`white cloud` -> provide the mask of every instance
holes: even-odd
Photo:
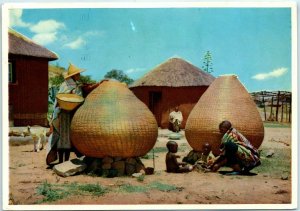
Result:
[[[86,41],[84,40],[80,37],[75,40],[71,42],[64,45],[66,47],[73,49],[77,49],[86,44]]]
[[[252,78],[256,80],[265,80],[271,78],[277,78],[285,74],[288,70],[287,68],[280,68],[276,69],[270,72],[266,73],[260,73],[253,76]]]
[[[46,45],[56,41],[58,39],[57,37],[58,31],[65,28],[65,27],[64,23],[51,19],[47,20],[43,20],[33,25],[31,25],[29,29],[33,32],[36,33],[33,37],[32,39],[36,42],[43,45]]]
[[[104,33],[104,31],[98,31],[94,30],[96,31],[88,31],[83,34],[83,36],[87,37],[92,36],[102,36]]]
[[[27,23],[22,20],[22,18],[23,10],[21,9],[10,9],[9,12],[9,26],[12,27],[27,27],[31,25],[30,23]]]
[[[52,19],[48,19],[50,20],[44,20],[40,21],[36,24],[31,26],[29,30],[35,33],[40,34],[52,33],[56,32],[61,29],[65,28],[65,24]]]
[[[144,71],[146,69],[144,68],[132,68],[130,69],[125,71],[126,74],[130,74]]]
[[[84,33],[78,38],[76,40],[70,41],[67,35],[64,35],[60,33],[61,30],[66,28],[65,23],[57,21],[53,19],[43,20],[38,21],[40,22],[34,23],[27,23],[22,20],[23,10],[21,9],[11,9],[9,12],[10,17],[9,21],[10,27],[28,27],[29,30],[34,33],[32,40],[42,45],[46,45],[54,42],[58,40],[67,43],[63,46],[72,49],[77,49],[81,47],[86,44],[85,38],[93,36],[101,36],[106,32],[102,31],[92,30]]]
[[[32,39],[36,42],[43,45],[46,45],[55,41],[56,39],[57,41],[57,33],[55,32],[51,33],[43,33],[34,35]]]

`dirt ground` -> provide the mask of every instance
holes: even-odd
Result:
[[[113,178],[93,177],[85,174],[81,174],[64,178],[57,175],[51,169],[47,168],[45,161],[46,150],[45,149],[38,153],[32,151],[34,147],[30,144],[19,146],[10,146],[9,153],[9,184],[10,204],[23,205],[34,204],[38,203],[45,204],[95,204],[99,205],[122,204],[287,204],[291,203],[291,197],[292,181],[290,169],[285,172],[273,166],[269,172],[262,169],[269,168],[264,165],[271,165],[266,156],[262,156],[262,165],[252,171],[258,175],[252,176],[225,176],[219,173],[206,173],[195,171],[189,173],[179,174],[165,173],[165,156],[166,152],[159,152],[155,153],[155,175],[145,175],[142,181],[132,177],[117,177]],[[99,184],[111,190],[101,196],[97,196],[88,194],[76,195],[70,195],[57,201],[45,201],[41,203],[44,196],[37,194],[37,187],[46,182],[58,185],[70,184],[76,182],[82,184]],[[291,128],[265,128],[265,140],[260,148],[263,152],[274,151],[273,157],[280,156],[278,159],[284,159],[287,163],[291,164]],[[146,186],[154,182],[158,182],[177,188],[174,190],[163,191],[158,189],[153,189],[145,191],[130,192],[118,191],[121,185]],[[179,144],[179,150],[178,154],[183,158],[191,149],[184,137],[177,141]],[[155,147],[165,147],[168,140],[167,135],[171,131],[165,130],[160,130],[158,140]],[[153,159],[141,159],[145,166],[153,167]],[[282,174],[286,174],[288,178],[282,178]],[[184,131],[180,132],[184,135]],[[282,157],[282,152],[285,153]]]

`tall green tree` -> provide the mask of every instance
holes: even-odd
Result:
[[[63,83],[64,79],[63,75],[62,74],[49,78],[49,81],[52,87],[58,87]]]
[[[49,81],[52,87],[59,87],[64,81],[65,80],[62,74],[55,76],[50,78]],[[87,76],[81,75],[80,74],[80,78],[79,80],[81,83],[90,84],[96,83],[96,81],[92,79],[90,75],[85,75]]]
[[[78,80],[82,83],[87,84],[92,84],[96,83],[96,81],[92,79],[90,75],[85,75],[87,76],[83,75],[80,75],[80,79]]]
[[[213,66],[212,60],[212,56],[210,52],[211,51],[207,51],[204,56],[203,61],[203,65],[202,67],[204,71],[208,73],[212,73],[213,71],[213,69],[212,64]]]
[[[118,70],[114,69],[110,71],[105,74],[104,78],[106,78],[115,79],[121,82],[124,82],[129,85],[130,84],[134,82],[134,80],[130,78],[121,70]]]

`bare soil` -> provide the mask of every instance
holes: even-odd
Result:
[[[155,173],[152,175],[146,175],[141,182],[137,178],[129,177],[117,177],[113,178],[95,177],[84,174],[77,175],[64,178],[57,175],[45,163],[46,150],[45,149],[38,153],[33,151],[32,144],[17,146],[10,146],[9,151],[9,184],[10,204],[23,205],[29,205],[38,203],[45,204],[95,204],[99,205],[120,204],[287,204],[291,203],[291,197],[292,181],[290,168],[285,172],[270,163],[270,159],[274,159],[286,161],[290,166],[291,160],[291,128],[265,128],[265,140],[260,148],[264,153],[273,150],[274,154],[272,158],[262,156],[262,165],[252,171],[258,175],[252,176],[225,176],[218,173],[205,173],[197,171],[181,174],[165,173],[165,156],[166,152],[159,152],[155,153]],[[62,185],[76,182],[82,184],[99,184],[109,189],[104,195],[98,196],[83,193],[82,195],[70,195],[57,201],[48,201],[40,202],[45,197],[37,193],[37,188],[46,182],[52,184]],[[149,186],[152,182],[157,182],[176,187],[175,190],[164,191],[157,189],[150,189],[146,191],[136,192],[130,192],[118,191],[120,186],[125,184],[135,186]],[[177,141],[179,144],[179,150],[178,154],[183,158],[191,149],[184,137]],[[166,130],[160,130],[159,136],[155,148],[160,147],[165,147],[168,140],[166,136],[170,131]],[[141,160],[147,167],[153,167],[153,161],[152,158]],[[283,179],[281,174],[286,174],[287,178]],[[71,157],[76,157],[73,153]],[[184,135],[184,131],[180,132]]]

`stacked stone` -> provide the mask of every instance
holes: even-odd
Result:
[[[111,177],[118,176],[125,176],[123,175],[131,176],[132,174],[140,172],[143,168],[144,166],[140,159],[138,157],[134,158],[109,157],[105,157],[103,158],[86,158],[85,161],[86,162],[88,166],[86,171],[89,173],[94,174]]]

